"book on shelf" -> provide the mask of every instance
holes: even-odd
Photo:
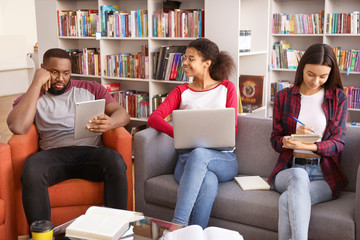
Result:
[[[80,10],[58,10],[57,12],[58,32],[58,36],[82,37],[94,37],[96,32],[99,30],[99,17],[98,10],[94,9],[86,10],[82,9]]]
[[[243,240],[243,237],[237,231],[225,229],[226,228],[215,227],[213,226],[202,229],[202,227],[198,225],[192,225],[170,232],[166,232],[164,239],[167,240],[184,240],[182,239],[191,240],[217,240],[221,239],[232,240]]]
[[[235,179],[235,180],[244,191],[249,190],[268,190],[270,189],[270,185],[262,178],[259,176],[238,176],[233,178]]]
[[[353,86],[347,86],[349,87],[344,87],[344,90],[347,97],[347,104],[348,108],[351,108],[360,109],[360,88]]]
[[[79,74],[100,76],[101,74],[100,53],[99,49],[95,48],[84,48],[82,49],[69,49],[65,50],[69,53],[71,59],[72,71],[72,73]]]
[[[263,92],[264,76],[252,75],[240,75],[239,80],[239,87],[240,95],[242,103],[243,112],[249,112],[262,106],[263,98]]]
[[[327,16],[326,28],[326,32],[330,34],[356,34],[360,33],[359,28],[359,24],[360,12],[358,11],[352,11],[354,12],[342,13],[328,13]]]
[[[132,78],[136,78],[149,79],[149,68],[148,45],[142,45],[140,52],[136,53],[126,53],[106,55],[106,61],[105,76],[114,77]]]
[[[160,47],[159,56],[158,60],[156,73],[155,75],[155,79],[160,80],[170,80],[165,78],[166,76],[167,68],[171,69],[172,61],[169,61],[169,57],[171,53],[179,53],[184,54],[186,50],[187,47],[185,46],[175,46],[165,45],[167,46],[162,46]],[[168,66],[169,63],[169,68]]]
[[[280,41],[275,43],[273,49],[271,53],[271,63],[274,69],[278,68],[287,69],[296,69],[301,58],[304,53],[304,51],[299,50],[295,50],[290,47],[290,44],[283,40]]]
[[[133,90],[119,90],[121,91],[113,92],[111,94],[115,100],[116,99],[119,103],[119,104],[123,106],[129,115],[130,117],[139,118],[148,118],[150,114],[149,103],[149,94],[146,92],[139,91]]]
[[[87,209],[85,214],[79,217],[66,228],[66,237],[70,237],[74,238],[94,240],[116,240],[120,238],[129,228],[131,223],[132,222],[144,219],[144,217],[142,213],[124,210],[102,207],[93,206]]]
[[[324,12],[323,10],[318,13],[312,14],[295,14],[275,13],[273,14],[272,23],[272,33],[277,34],[322,34],[324,25]]]
[[[360,53],[359,49],[355,49],[345,50],[340,47],[334,47],[333,49],[336,56],[337,61],[340,71],[355,72],[360,72]]]
[[[185,38],[190,37],[204,37],[204,13],[205,13],[203,9],[157,9],[152,17],[153,21],[153,37],[183,37]]]
[[[286,80],[280,80],[277,82],[273,82],[270,87],[271,87],[270,99],[273,103],[276,94],[277,92],[285,88],[292,87],[293,85],[290,81]]]

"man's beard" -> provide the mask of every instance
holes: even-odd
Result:
[[[65,85],[62,89],[58,90],[55,89],[54,86],[56,83],[52,84],[50,88],[48,90],[49,93],[53,95],[60,95],[64,93],[68,88],[70,84],[70,79],[66,86]]]

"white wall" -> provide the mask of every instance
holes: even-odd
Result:
[[[20,35],[25,36],[25,54],[33,52],[33,47],[37,41],[37,33],[35,11],[35,7],[34,0],[0,0],[0,35]],[[7,46],[10,48],[16,48],[15,44],[14,46]],[[2,46],[3,49],[6,46]]]
[[[35,5],[34,0],[0,0],[0,45],[3,47],[0,55],[0,96],[22,93],[26,91],[32,78],[34,67],[34,62],[27,57],[27,53],[34,53],[34,46],[37,41],[37,33],[35,13]]]

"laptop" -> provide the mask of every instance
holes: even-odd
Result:
[[[74,133],[74,139],[78,139],[83,138],[99,135],[103,134],[102,133],[94,132],[92,132],[86,128],[88,121],[96,116],[104,113],[105,107],[105,99],[100,99],[98,100],[94,100],[82,102],[77,102],[75,106],[75,112]]]
[[[174,145],[175,149],[184,149],[201,147],[210,148],[235,147],[235,108],[222,108],[220,109],[197,109],[175,110],[172,112],[173,116],[174,140]]]

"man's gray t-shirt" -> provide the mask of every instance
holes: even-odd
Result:
[[[40,95],[37,105],[37,109],[34,121],[37,131],[39,134],[39,143],[40,149],[44,150],[61,147],[72,146],[91,146],[98,147],[102,146],[101,135],[75,140],[73,137],[74,129],[75,107],[75,103],[92,100],[105,99],[106,105],[111,102],[115,101],[104,87],[100,84],[94,81],[78,80],[71,80],[69,88],[62,95],[53,95],[47,92]],[[21,101],[22,95],[14,103],[14,107]]]

